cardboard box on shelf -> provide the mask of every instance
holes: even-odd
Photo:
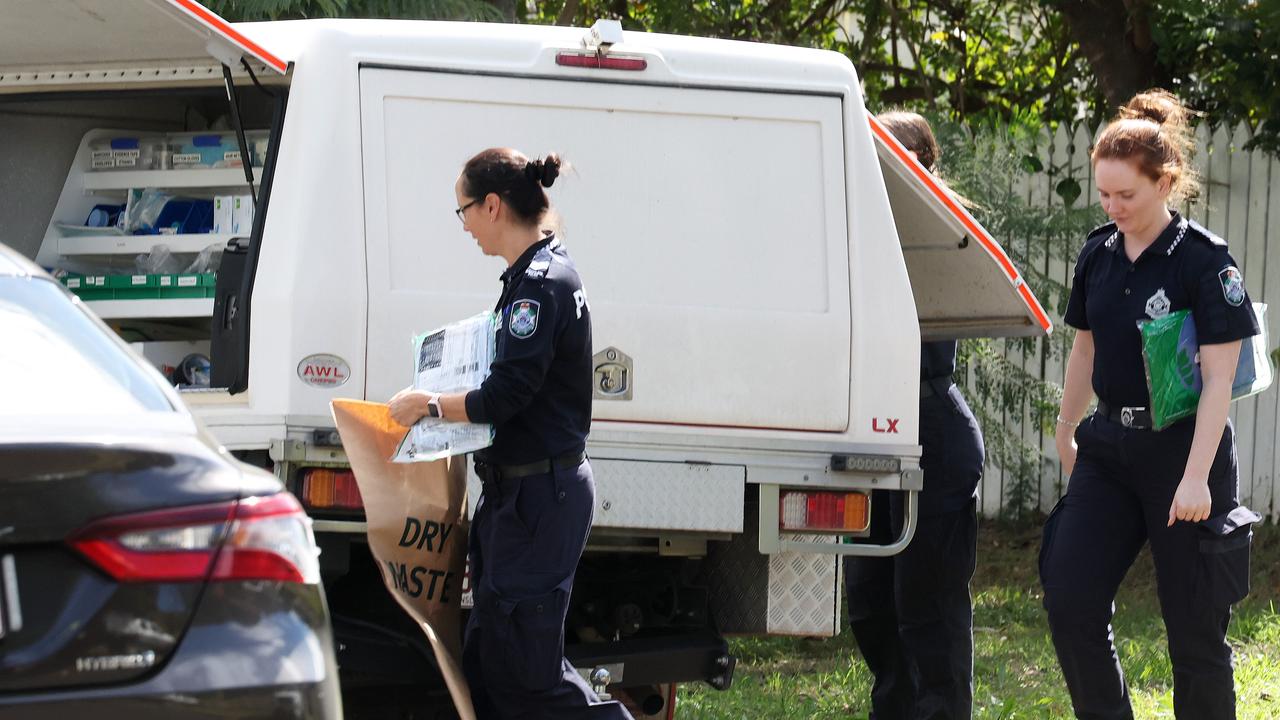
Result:
[[[213,198],[214,206],[214,215],[213,232],[220,234],[233,233],[234,219],[233,209],[235,197],[228,195],[218,195]]]
[[[247,235],[252,231],[254,212],[253,197],[247,194],[234,196],[233,209],[232,232],[239,235]]]

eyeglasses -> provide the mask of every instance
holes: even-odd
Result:
[[[481,201],[480,199],[474,199],[469,202],[455,209],[455,213],[461,222],[465,222],[464,215],[465,211],[470,207]]]

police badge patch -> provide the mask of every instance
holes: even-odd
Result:
[[[1235,307],[1241,306],[1245,298],[1245,292],[1242,273],[1235,266],[1228,266],[1220,271],[1219,276],[1223,291],[1224,297],[1229,304]]]
[[[511,305],[509,328],[512,335],[517,338],[522,339],[532,336],[536,331],[540,306],[540,302],[529,299],[522,299],[515,302]]]
[[[1171,304],[1165,293],[1164,289],[1161,288],[1147,300],[1145,310],[1148,316],[1153,319],[1159,319],[1168,315],[1170,311]]]

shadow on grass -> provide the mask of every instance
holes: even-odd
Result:
[[[1044,615],[1037,573],[1040,528],[985,523],[979,534],[978,569],[972,586],[975,612],[975,719],[1071,718],[1070,701],[1060,674]],[[834,638],[738,638],[731,643],[740,661],[733,688],[723,694],[703,685],[681,687],[677,716],[682,720],[698,719],[827,718],[868,718],[871,678],[848,631]],[[1238,704],[1237,716],[1243,720],[1260,720],[1280,717],[1280,619],[1275,602],[1280,595],[1280,527],[1268,524],[1257,527],[1252,558],[1252,592],[1237,608],[1228,636],[1235,653]],[[1172,674],[1155,589],[1154,571],[1149,551],[1144,550],[1127,576],[1118,597],[1115,624],[1118,647],[1138,718],[1172,717]]]

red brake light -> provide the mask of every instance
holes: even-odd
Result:
[[[350,470],[310,469],[304,472],[301,491],[301,499],[306,506],[315,509],[343,509],[358,510],[363,508],[363,503],[354,474]]]
[[[70,545],[110,576],[122,582],[228,580],[272,580],[309,583],[319,582],[319,566],[309,519],[292,495],[281,493],[271,496],[247,498],[231,502],[134,514],[95,521],[69,538]]]
[[[556,60],[557,65],[572,67],[634,71],[644,71],[647,67],[647,60],[642,57],[633,56],[570,52],[557,53]]]
[[[870,500],[867,494],[859,492],[841,492],[788,490],[781,493],[780,500],[779,529],[791,532],[863,532],[869,528]]]

